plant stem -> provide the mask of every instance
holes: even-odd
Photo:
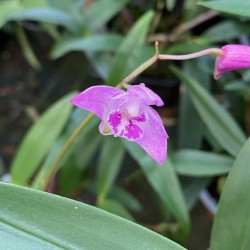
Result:
[[[42,185],[42,190],[45,191],[50,181],[53,177],[58,169],[58,167],[62,159],[69,148],[79,134],[82,130],[91,120],[94,116],[95,115],[91,113],[87,115],[87,116],[74,131],[71,135],[67,141],[64,145],[59,154],[56,158],[51,167],[49,172],[45,177],[43,180]]]
[[[218,56],[223,56],[223,51],[221,49],[215,48],[210,48],[201,51],[189,54],[181,55],[169,55],[159,54],[158,57],[159,60],[184,60],[191,59],[199,57],[206,55],[212,54]]]

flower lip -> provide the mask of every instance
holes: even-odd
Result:
[[[233,44],[229,45],[225,45],[220,49],[224,52],[223,56],[219,56],[216,58],[214,74],[214,78],[217,80],[225,73],[230,71],[243,69],[250,68],[250,46],[242,45]]]

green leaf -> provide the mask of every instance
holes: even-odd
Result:
[[[74,93],[70,93],[62,98],[45,111],[42,115],[37,121],[29,130],[22,141],[19,147],[11,166],[11,171],[12,181],[17,184],[21,185],[25,185],[29,179],[34,173],[38,166],[49,151],[53,143],[54,143],[64,127],[69,117],[71,111],[73,107],[69,102],[70,97],[72,97]]]
[[[212,231],[211,244],[211,250],[248,250],[250,243],[250,204],[250,197],[249,193],[250,187],[250,170],[249,166],[250,158],[250,139],[248,139],[241,150],[234,163],[230,171],[221,195],[219,202],[218,210],[215,219]]]
[[[250,11],[249,13],[250,6],[250,2],[248,1],[240,1],[240,2],[236,0],[226,0],[222,1],[221,0],[217,1],[213,1],[201,2],[199,4],[203,6],[208,8],[226,13],[231,14],[248,17],[250,17]]]
[[[148,181],[157,194],[164,205],[177,219],[182,225],[184,232],[188,233],[190,225],[189,222],[188,211],[181,188],[176,175],[169,156],[166,162],[163,166],[160,166],[146,154],[147,153],[136,144],[123,140],[124,144],[126,148],[130,154],[138,163]]]
[[[124,218],[128,220],[135,221],[131,214],[128,212],[124,205],[123,205],[117,201],[109,199],[104,199],[98,206],[98,207],[106,211]]]
[[[99,52],[115,52],[119,46],[122,41],[122,36],[114,34],[107,34],[103,35],[95,35],[90,37],[84,38],[83,37],[77,38],[63,38],[58,41],[52,49],[50,56],[53,59],[57,58],[64,55],[65,54],[72,51],[80,51],[84,52],[88,51],[88,52],[92,51]]]
[[[178,144],[179,148],[191,148],[196,149],[200,148],[202,141],[204,125],[201,119],[192,102],[189,91],[188,89],[184,89],[181,93],[180,98],[179,110],[178,139]],[[192,75],[197,81],[201,80],[207,89],[210,84],[210,78],[204,70],[202,70],[200,66],[203,62],[200,60],[190,60],[184,62],[183,68],[186,73],[192,73]],[[199,70],[193,71],[194,68],[198,68]]]
[[[97,186],[98,194],[98,198],[102,200],[103,199],[105,199],[105,197],[114,183],[116,177],[119,172],[124,156],[124,147],[120,140],[116,138],[112,137],[106,137],[98,160]]]
[[[209,40],[206,42],[212,43],[216,43],[221,42],[225,43],[226,41],[230,42],[233,39],[237,39],[242,35],[248,31],[249,34],[249,28],[242,25],[237,22],[229,20],[227,20],[219,23],[206,30],[202,35],[206,40]]]
[[[1,248],[6,249],[46,249],[86,249],[90,250],[107,249],[160,249],[183,250],[184,248],[172,241],[141,226],[86,204],[58,196],[18,186],[8,184],[0,183],[0,228]]]
[[[23,29],[18,25],[16,25],[16,29],[15,30],[18,41],[22,49],[22,51],[26,59],[33,68],[38,70],[39,68],[40,70],[41,66],[38,59],[37,58],[34,52]]]
[[[117,53],[112,63],[109,73],[107,81],[108,85],[115,85],[119,83],[126,75],[138,66],[140,66],[135,63],[140,55],[140,49],[143,47],[150,24],[154,14],[152,11],[149,11],[143,15],[135,24],[131,29],[124,40],[119,48]]]
[[[26,20],[42,22],[47,22],[58,25],[62,25],[63,26],[69,30],[75,32],[79,27],[79,23],[71,16],[59,10],[50,8],[29,8],[27,9],[23,9],[16,11],[13,13],[11,13],[7,16],[5,21],[21,21]]]
[[[0,1],[0,28],[7,22],[8,16],[14,13],[22,10],[22,8],[20,4],[16,1],[12,1],[6,0],[4,1]]]
[[[82,16],[83,16],[83,20],[85,24],[89,29],[93,31],[93,32],[104,26],[108,21],[122,9],[124,8],[124,7],[128,2],[128,0],[121,0],[117,1],[111,0],[100,0],[93,3],[93,4],[83,11]]]
[[[138,200],[130,193],[124,189],[121,188],[117,186],[114,186],[110,191],[107,197],[117,201],[122,204],[129,209],[133,211],[137,212],[141,211],[142,207],[142,206]]]
[[[211,133],[225,150],[233,156],[236,156],[240,150],[246,139],[246,137],[238,125],[228,113],[225,109],[223,109],[211,95],[198,83],[194,80],[191,76],[183,74],[177,67],[172,66],[171,69],[181,80],[187,87],[191,95],[192,100],[197,110],[203,121]]]
[[[202,177],[209,176],[227,174],[230,169],[233,163],[233,159],[230,157],[214,153],[204,152],[206,151],[192,150],[179,150],[172,154],[172,158],[173,164],[175,168],[178,173],[187,176],[198,176]]]

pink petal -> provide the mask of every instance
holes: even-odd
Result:
[[[156,111],[150,107],[145,105],[144,109],[147,114],[148,118],[147,122],[143,123],[139,126],[143,129],[144,133],[143,137],[140,139],[136,141],[155,161],[161,165],[165,162],[167,154],[167,140],[168,136],[165,130],[164,126],[160,117]]]
[[[128,88],[127,92],[138,98],[144,103],[148,105],[150,105],[163,106],[164,104],[161,98],[155,93],[150,89],[142,85],[135,85]]]
[[[73,97],[70,101],[73,104],[78,107],[89,111],[94,113],[96,115],[102,119],[104,115],[105,111],[110,104],[113,96],[119,95],[125,93],[125,92],[117,88],[106,86],[98,85],[100,86],[94,86],[89,88]]]
[[[139,139],[143,136],[144,133],[142,129],[137,125],[135,123],[146,122],[145,115],[144,113],[141,117],[137,117],[130,119],[127,118],[129,117],[122,117],[125,115],[118,111],[114,112],[110,113],[108,117],[108,123],[114,132],[115,136],[118,136],[123,137],[131,141],[135,141]]]
[[[250,68],[250,46],[240,45],[227,45],[220,48],[224,51],[224,55],[216,58],[215,66],[214,77],[217,81],[225,72],[233,71],[231,70],[237,70],[241,69]]]

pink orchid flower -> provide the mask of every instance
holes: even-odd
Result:
[[[125,138],[129,140],[138,143],[157,163],[162,164],[165,162],[167,153],[167,140],[168,136],[165,130],[161,119],[157,112],[148,105],[162,106],[164,104],[160,97],[148,88],[141,84],[129,87],[127,92],[114,87],[106,86],[93,86],[78,94],[71,99],[71,103],[78,107],[89,111],[95,114],[102,120],[99,126],[100,133],[104,135],[112,135]]]
[[[231,70],[236,70],[250,68],[250,46],[240,45],[236,45],[232,44],[230,45],[226,45],[221,48],[222,52],[223,50],[223,55],[216,58],[215,69],[214,73],[214,77],[217,81],[225,72],[233,71]]]

